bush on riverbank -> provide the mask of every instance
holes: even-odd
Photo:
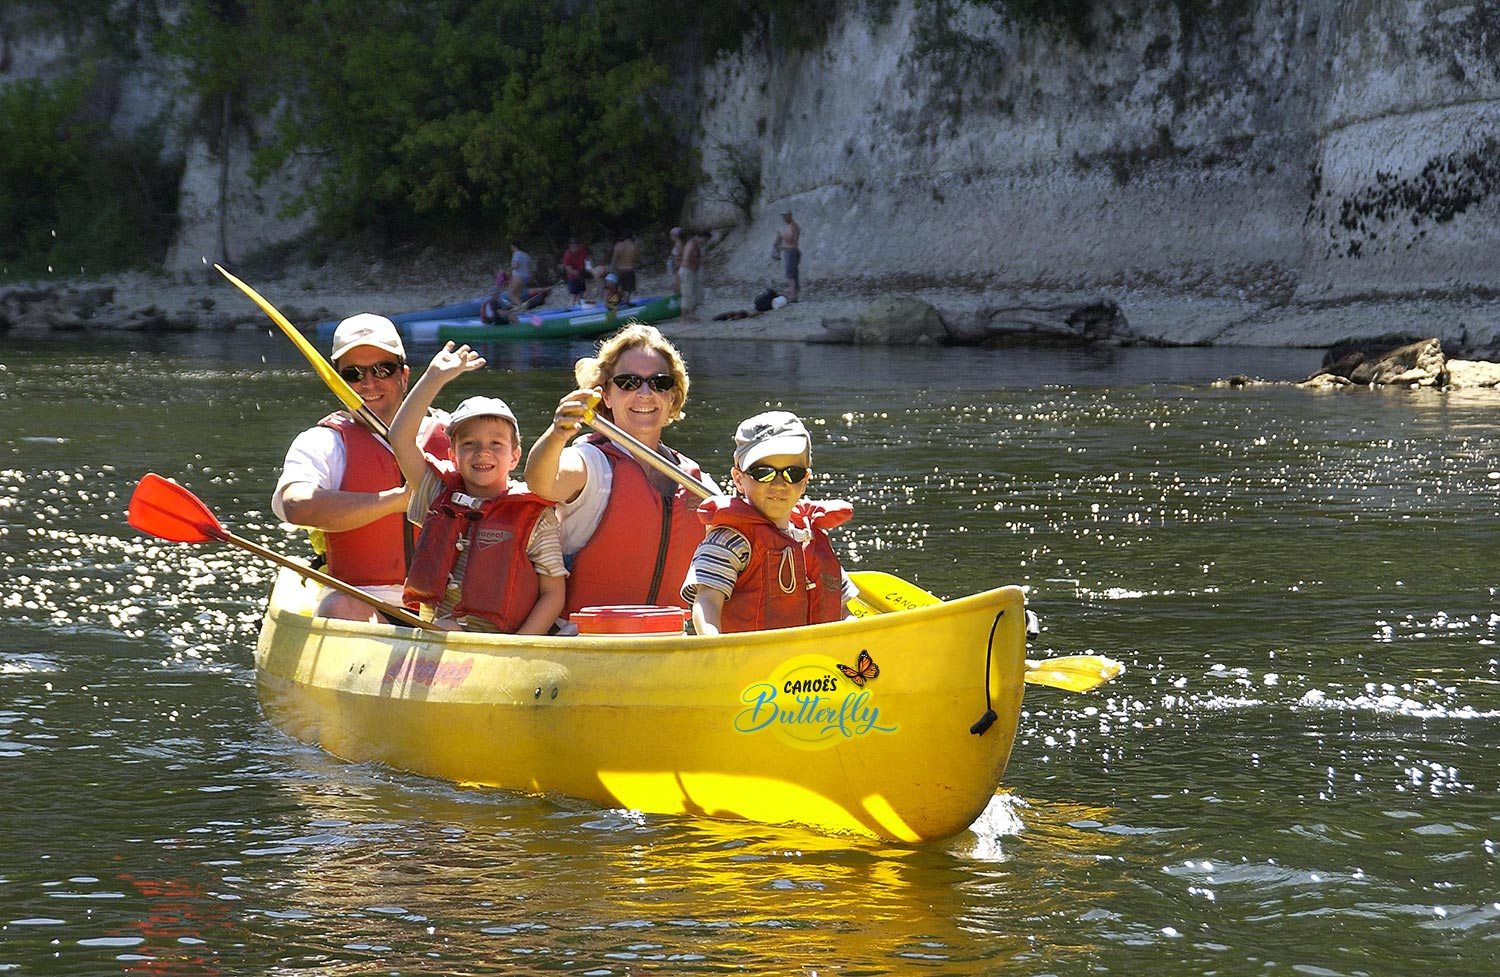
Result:
[[[0,86],[0,280],[18,280],[46,274],[92,274],[160,264],[175,227],[176,199],[182,164],[162,162],[160,131],[147,130],[128,140],[112,136],[100,122],[89,119],[85,103],[92,76],[80,71],[52,86],[33,79]]]

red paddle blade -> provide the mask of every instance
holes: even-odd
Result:
[[[136,529],[165,540],[190,543],[226,540],[228,534],[205,504],[186,489],[154,473],[148,473],[141,478],[132,496],[128,510],[128,523]]]

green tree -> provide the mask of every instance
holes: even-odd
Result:
[[[87,119],[82,107],[93,78],[84,70],[51,85],[33,79],[0,85],[0,276],[13,277],[103,271],[161,261],[172,230],[179,168],[161,162],[161,133],[149,130],[128,141],[111,136],[100,123]]]

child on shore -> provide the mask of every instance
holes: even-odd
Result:
[[[422,527],[404,589],[404,602],[444,629],[545,635],[563,608],[567,572],[563,566],[556,513],[551,502],[529,492],[523,482],[510,482],[509,473],[520,463],[520,434],[514,414],[500,398],[468,397],[452,414],[446,426],[451,443],[446,460],[423,453],[416,443],[417,426],[440,389],[455,376],[485,366],[485,359],[466,345],[456,348],[450,341],[434,356],[427,370],[412,388],[390,425],[390,440],[401,470],[412,489],[407,516]]]
[[[784,628],[842,620],[851,616],[846,603],[858,593],[833,552],[826,531],[849,520],[853,507],[844,500],[813,502],[802,499],[810,474],[810,437],[801,420],[787,411],[769,411],[743,421],[737,431],[732,480],[744,498],[715,497],[704,501],[697,512],[709,529],[696,551],[681,594],[691,604],[695,632],[701,635]]]

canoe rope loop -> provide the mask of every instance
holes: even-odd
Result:
[[[782,557],[778,572],[778,584],[782,592],[789,595],[795,592],[796,586],[796,574],[792,547],[787,547],[782,550]]]
[[[982,735],[998,720],[998,716],[992,707],[989,689],[989,679],[993,650],[993,644],[994,636],[1001,618],[1005,614],[1003,609],[996,614],[988,638],[984,677],[986,712],[970,728],[970,733],[974,735]]]

